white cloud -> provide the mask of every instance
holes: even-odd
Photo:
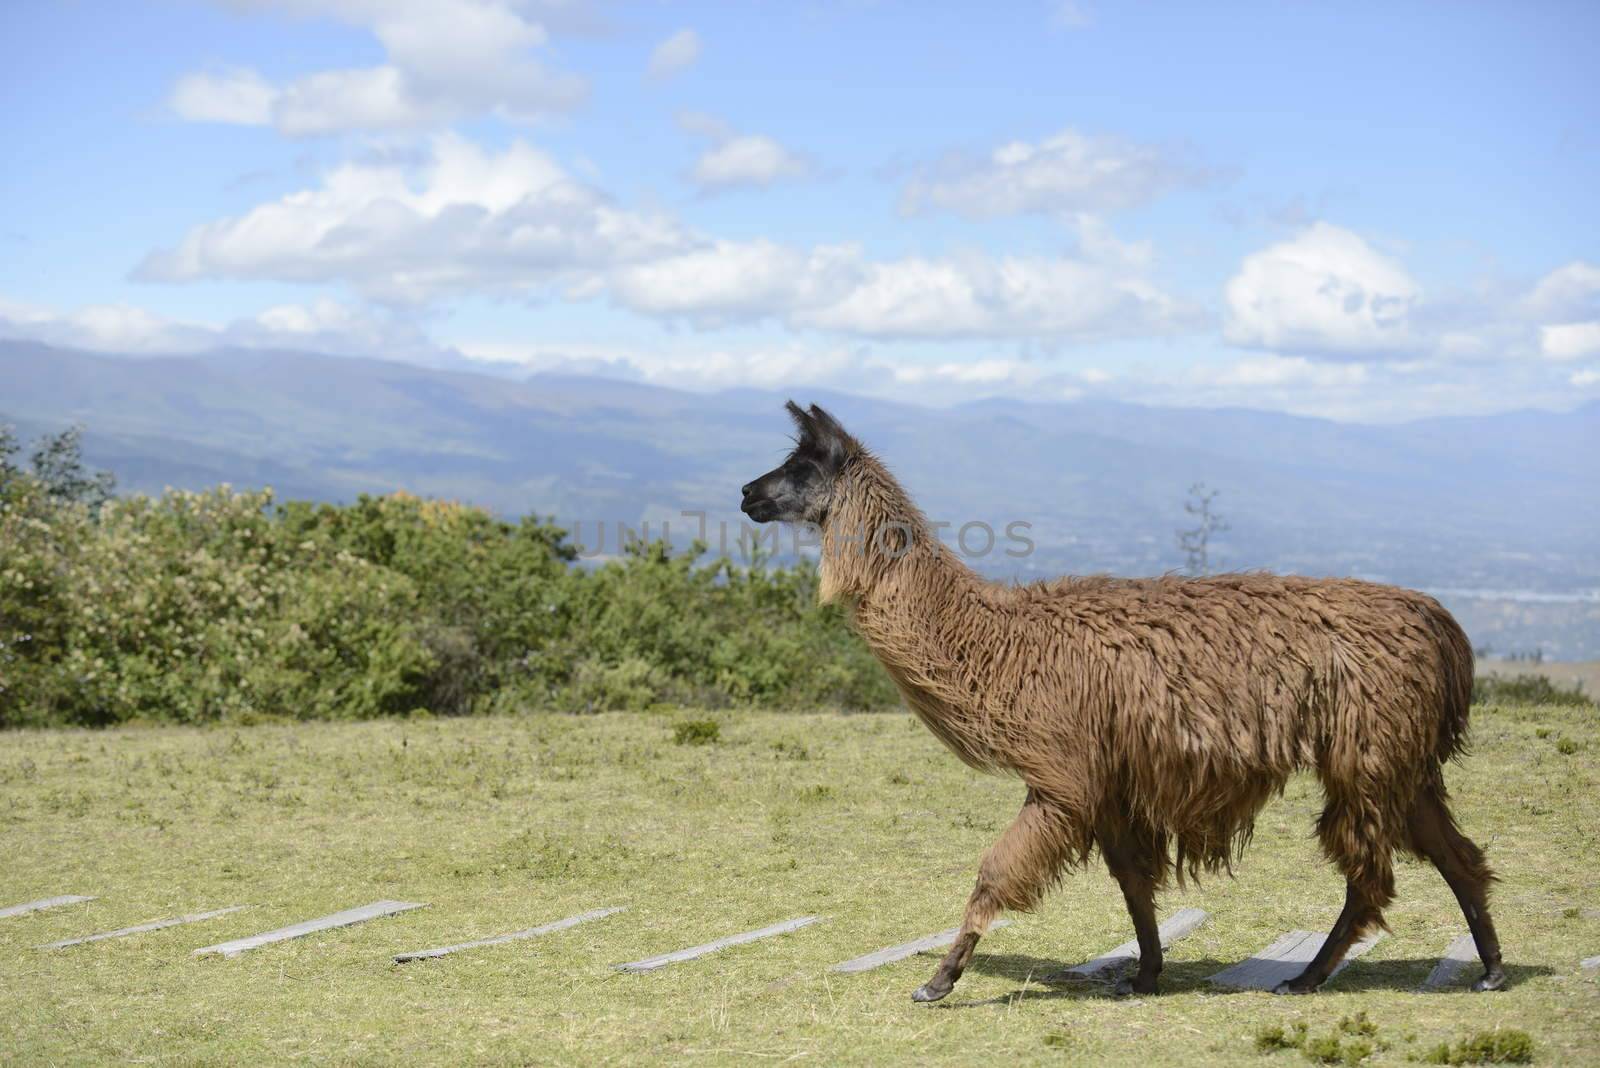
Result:
[[[58,346],[80,348],[94,351],[136,354],[155,354],[199,351],[214,341],[215,331],[201,324],[180,322],[158,316],[144,309],[124,304],[87,305],[64,313],[40,306],[25,304],[0,298],[0,337],[33,340]]]
[[[311,136],[335,133],[351,129],[378,130],[407,128],[445,121],[454,111],[443,99],[429,100],[412,95],[402,71],[389,65],[375,68],[325,71],[297,80],[278,93],[273,110],[273,122],[282,133],[291,136]]]
[[[193,229],[173,248],[151,254],[134,274],[140,280],[171,281],[224,278],[349,284],[370,298],[396,303],[425,302],[467,293],[591,297],[606,294],[633,311],[708,327],[770,318],[794,328],[881,339],[1024,338],[1076,340],[1170,332],[1193,324],[1192,312],[1145,279],[1145,259],[1100,230],[1084,229],[1099,256],[1084,259],[974,255],[873,261],[856,245],[789,246],[766,240],[729,241],[690,231],[671,218],[630,211],[574,179],[548,156],[520,141],[495,154],[453,134],[440,134],[423,160],[347,163],[329,172],[318,185]]]
[[[1086,340],[1123,336],[1169,333],[1193,323],[1190,311],[1143,279],[1110,271],[1098,265],[1076,260],[1026,257],[993,258],[979,255],[959,258],[933,259],[917,257],[862,265],[859,281],[837,301],[797,309],[792,317],[798,324],[876,338],[911,339],[1002,337]]]
[[[323,298],[307,304],[282,304],[222,325],[172,319],[126,304],[94,305],[63,311],[11,301],[0,296],[0,338],[34,340],[59,347],[130,356],[187,355],[227,348],[279,348],[319,353],[401,360],[435,365],[457,363],[460,356],[432,341],[420,327],[406,319]]]
[[[717,390],[737,388],[780,389],[812,386],[933,403],[953,403],[979,396],[1020,394],[1046,375],[1038,366],[1024,361],[1001,359],[927,361],[889,358],[863,347],[834,344],[814,345],[798,342],[732,347],[708,347],[698,342],[689,348],[644,349],[590,344],[462,342],[459,350],[476,359],[515,365],[527,370],[597,375],[690,390]]]
[[[171,108],[179,117],[192,121],[214,122],[242,125],[267,125],[271,123],[274,105],[280,92],[253,70],[236,69],[215,74],[199,73],[184,75],[175,85],[169,101]]]
[[[657,81],[669,78],[693,65],[699,58],[701,51],[701,41],[693,29],[684,29],[676,32],[658,44],[651,54],[648,65],[648,74]]]
[[[1254,407],[1368,422],[1415,418],[1421,415],[1495,411],[1514,406],[1563,407],[1600,384],[1600,370],[1538,360],[1485,366],[1470,376],[1459,375],[1437,363],[1329,362],[1268,353],[1221,361],[1202,359],[1177,367],[1152,367],[1134,359],[1079,369],[1059,359],[1024,359],[946,350],[931,358],[922,351],[880,349],[868,343],[796,340],[709,346],[699,334],[645,345],[585,341],[487,341],[440,345],[409,317],[326,299],[274,306],[222,325],[172,320],[129,305],[105,305],[58,311],[0,298],[0,336],[124,355],[192,354],[226,348],[277,349],[388,359],[514,376],[533,370],[599,375],[694,390],[821,387],[929,404],[954,404],[984,397],[1070,400],[1088,395],[1157,405]]]
[[[688,242],[674,221],[620,209],[594,189],[577,182],[545,154],[518,140],[496,155],[451,133],[435,136],[427,159],[418,168],[395,162],[347,163],[327,174],[319,187],[292,193],[240,216],[197,226],[174,249],[153,253],[137,270],[136,277],[147,280],[180,281],[216,277],[350,283],[371,296],[392,301],[422,301],[458,291],[523,292],[552,284],[584,284],[599,270],[676,251]]]
[[[870,261],[857,245],[818,246],[806,252],[769,242],[718,242],[692,251],[618,269],[611,279],[612,294],[626,306],[649,314],[685,318],[703,327],[772,317],[795,329],[813,329],[873,339],[1044,338],[1075,340],[1172,332],[1193,324],[1193,312],[1138,276],[1116,272],[1089,262],[1068,259],[965,257]]]
[[[1542,278],[1522,302],[1523,311],[1531,317],[1545,321],[1572,321],[1592,318],[1600,313],[1600,267],[1583,261],[1574,261],[1552,271]]]
[[[1363,385],[1369,378],[1369,366],[1358,363],[1331,364],[1311,361],[1303,357],[1285,357],[1274,354],[1234,361],[1219,368],[1198,367],[1197,380],[1214,386],[1255,388],[1296,386],[1322,389]]]
[[[175,86],[168,103],[179,117],[200,121],[273,126],[289,136],[307,136],[356,129],[385,129],[431,125],[460,117],[492,112],[519,121],[572,108],[587,91],[581,78],[546,70],[534,53],[548,41],[544,27],[524,16],[515,0],[301,0],[253,0],[247,7],[310,17],[333,17],[374,33],[385,50],[387,62],[374,67],[317,72],[277,87],[252,71],[185,75]]]
[[[749,242],[715,241],[685,252],[619,268],[610,276],[610,289],[615,299],[633,310],[657,316],[686,318],[702,328],[784,315],[797,307],[825,303],[843,296],[859,275],[860,250],[853,246],[821,246],[806,252],[761,239]]]
[[[690,180],[704,192],[716,192],[739,188],[764,188],[781,181],[807,178],[815,172],[815,167],[806,157],[787,148],[770,136],[739,133],[726,121],[716,116],[694,112],[679,114],[678,123],[686,132],[710,142],[689,173]]]
[[[1085,0],[1058,0],[1051,22],[1056,28],[1070,30],[1086,29],[1093,24],[1093,13]]]
[[[1392,358],[1415,352],[1420,342],[1411,320],[1422,295],[1419,287],[1401,265],[1375,250],[1355,233],[1320,221],[1293,238],[1248,256],[1226,288],[1225,338],[1235,345],[1329,358]]]
[[[1144,204],[1174,189],[1199,183],[1205,176],[1159,149],[1108,136],[1091,136],[1069,129],[1036,143],[1015,141],[1002,145],[983,158],[955,155],[911,178],[902,191],[902,208],[908,212],[944,210],[979,218],[1035,213],[1098,212],[1121,210]]]
[[[1541,349],[1544,355],[1554,360],[1569,361],[1600,355],[1600,321],[1592,321],[1549,325],[1541,327]]]
[[[784,179],[805,177],[810,171],[809,163],[768,136],[745,135],[734,137],[707,150],[696,162],[691,172],[691,179],[703,189],[724,189],[736,187],[765,187]]]

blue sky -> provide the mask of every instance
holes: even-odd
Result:
[[[11,163],[0,179],[0,334],[133,354],[271,345],[519,371],[577,369],[689,388],[828,386],[942,404],[993,394],[1040,400],[1099,396],[1160,404],[1235,404],[1366,420],[1578,404],[1600,395],[1600,80],[1594,75],[1600,8],[1588,3],[1504,4],[639,4],[501,0],[167,0],[75,3],[14,0],[0,8],[0,117]]]

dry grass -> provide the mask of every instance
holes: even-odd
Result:
[[[1513,986],[1501,995],[1411,993],[1462,923],[1444,884],[1430,868],[1402,862],[1390,937],[1315,998],[1212,992],[1203,978],[1292,928],[1330,925],[1343,895],[1337,876],[1318,859],[1310,833],[1318,796],[1304,777],[1266,811],[1238,878],[1166,895],[1164,907],[1204,906],[1213,920],[1171,952],[1162,996],[1124,1001],[1040,986],[1040,973],[1090,957],[1129,936],[1120,897],[1100,867],[1071,876],[1040,912],[988,937],[955,994],[940,1006],[913,1006],[908,995],[935,964],[923,957],[853,977],[828,974],[830,963],[956,923],[980,853],[1021,803],[1019,784],[968,772],[906,715],[725,716],[714,744],[674,744],[675,717],[627,715],[186,730],[18,733],[0,741],[1,905],[57,893],[98,893],[98,902],[0,921],[0,1056],[12,1064],[121,1060],[181,1063],[340,1062],[502,1063],[780,1060],[800,1056],[817,1063],[1026,1061],[1140,1065],[1303,1063],[1300,1053],[1256,1054],[1258,1028],[1304,1021],[1316,1035],[1364,1009],[1385,1044],[1367,1064],[1394,1063],[1494,1026],[1533,1034],[1542,1063],[1595,1062],[1600,986],[1576,962],[1600,951],[1600,737],[1593,709],[1476,709],[1475,754],[1449,774],[1463,823],[1504,875],[1495,900]],[[191,958],[189,949],[384,897],[428,901],[429,909],[259,950],[235,960]],[[619,975],[610,965],[811,912],[830,916],[825,924],[648,975]],[[399,967],[388,954],[517,929],[612,903],[630,911],[548,937]],[[247,902],[252,908],[211,922],[45,954],[34,944],[175,914]]]

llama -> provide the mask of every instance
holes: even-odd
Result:
[[[1314,992],[1394,897],[1392,854],[1396,846],[1435,864],[1462,908],[1485,970],[1472,989],[1497,990],[1505,984],[1499,944],[1486,902],[1493,875],[1480,849],[1460,832],[1450,810],[1441,765],[1463,751],[1473,671],[1472,649],[1457,623],[1435,600],[1416,592],[1361,581],[1237,574],[1195,579],[1068,578],[1019,586],[984,581],[947,550],[890,472],[823,410],[788,404],[799,440],[782,465],[743,487],[742,509],[752,520],[813,523],[821,534],[820,597],[850,604],[854,626],[891,675],[912,712],[959,758],[976,769],[1015,773],[1028,788],[1020,814],[982,858],[956,942],[914,1000],[934,1002],[950,992],[992,922],[1003,909],[1029,911],[1069,868],[1084,864],[1096,847],[1123,893],[1140,949],[1138,971],[1117,993],[1155,993],[1163,961],[1153,899],[1168,879],[1229,870],[1250,837],[1255,815],[1297,769],[1314,770],[1327,798],[1317,828],[1323,851],[1347,879],[1345,904],[1326,942],[1300,975],[1279,985],[1276,994]]]

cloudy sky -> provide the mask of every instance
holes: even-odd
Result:
[[[941,404],[995,394],[1042,400],[1101,396],[1159,404],[1235,404],[1366,420],[1579,404],[1600,397],[1600,5],[1571,3],[820,3],[640,4],[547,0],[7,0],[0,8],[0,334],[123,353],[191,352],[235,344],[612,374],[686,388],[827,386]]]

